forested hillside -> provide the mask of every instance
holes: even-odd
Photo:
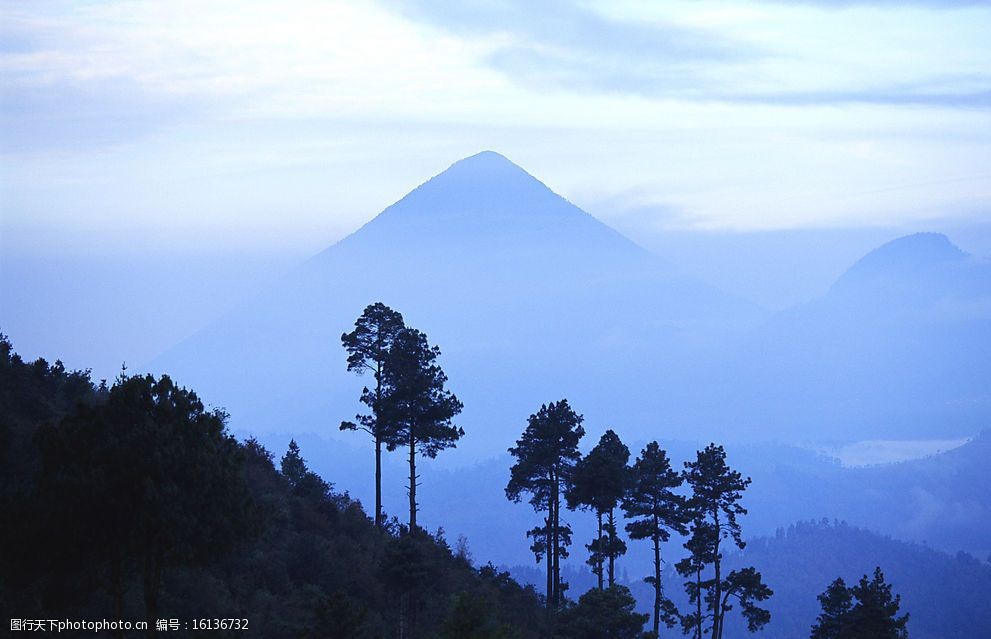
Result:
[[[465,548],[453,549],[441,532],[404,536],[397,522],[377,530],[361,505],[308,471],[298,450],[288,451],[281,461],[253,440],[237,443],[221,432],[181,453],[211,464],[224,461],[234,470],[224,491],[209,491],[222,499],[196,502],[208,487],[186,485],[172,471],[189,471],[176,449],[154,450],[148,444],[168,445],[153,438],[107,437],[92,424],[76,430],[75,425],[89,412],[114,401],[106,387],[94,388],[85,372],[66,371],[59,363],[23,362],[4,337],[0,345],[0,507],[6,515],[0,521],[0,607],[8,617],[24,619],[146,619],[148,612],[147,538],[129,539],[177,513],[163,509],[183,507],[190,533],[164,547],[153,619],[245,619],[252,637],[392,637],[400,626],[420,628],[416,636],[463,637],[462,628],[471,628],[476,637],[541,637],[544,619],[538,594],[490,567],[474,568]],[[94,464],[70,477],[72,458],[112,454],[136,475],[151,465],[162,472],[154,485],[111,486],[120,494],[93,494],[119,474]],[[130,511],[111,528],[105,517],[114,503],[150,505]],[[173,389],[174,395],[193,402],[194,423],[212,420],[192,394]],[[240,530],[226,531],[212,521],[211,511],[242,525]],[[86,441],[87,430],[100,435],[102,441]],[[134,387],[145,387],[145,378],[129,378]],[[70,436],[75,449],[59,450]],[[172,637],[193,634],[191,629],[171,633]],[[177,491],[178,502],[169,502],[168,492]],[[105,535],[113,535],[116,543],[108,546]]]
[[[805,637],[820,611],[816,598],[838,575],[850,584],[881,565],[895,592],[901,595],[901,610],[909,614],[909,636],[913,639],[970,639],[987,636],[991,626],[991,563],[963,552],[954,556],[919,545],[896,540],[840,522],[819,521],[799,523],[779,531],[777,535],[751,540],[742,554],[743,561],[761,566],[765,580],[775,588],[776,596],[767,603],[774,621],[755,637],[778,639]],[[734,638],[747,635],[744,628],[735,628]]]

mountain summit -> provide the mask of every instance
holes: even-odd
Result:
[[[924,309],[934,300],[954,298],[972,299],[991,295],[991,272],[988,264],[976,259],[953,244],[947,236],[939,233],[917,233],[895,239],[872,251],[859,260],[837,280],[830,291],[831,296],[860,300],[861,306],[885,308],[894,305],[917,309]]]
[[[411,233],[426,241],[431,249],[440,249],[438,242],[447,249],[469,244],[475,251],[490,248],[513,253],[530,242],[542,242],[542,250],[554,252],[563,249],[588,251],[592,260],[603,249],[651,260],[660,265],[659,260],[553,191],[539,180],[505,157],[493,151],[484,151],[454,163],[447,169],[416,188],[382,212],[355,234],[360,237],[371,235],[374,242],[397,241],[390,249],[404,251],[404,246]]]
[[[922,274],[928,270],[941,268],[948,263],[965,259],[968,255],[952,243],[946,235],[932,232],[907,235],[888,242],[872,251],[856,262],[836,284],[842,286],[846,281],[868,278],[878,278],[909,277]]]

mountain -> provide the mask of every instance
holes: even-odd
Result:
[[[336,425],[361,409],[356,400],[366,380],[346,374],[339,339],[367,304],[379,300],[398,310],[443,349],[442,365],[466,408],[459,421],[469,435],[445,459],[466,463],[504,451],[522,431],[526,417],[544,403],[566,396],[586,418],[586,429],[594,436],[611,426],[631,438],[809,441],[970,436],[988,426],[991,409],[991,264],[958,250],[944,235],[918,233],[879,247],[854,264],[822,298],[767,318],[757,307],[692,279],[578,208],[501,155],[487,151],[460,161],[415,189],[360,228],[153,362],[152,370],[171,373],[232,412],[234,427],[252,432],[336,432]]]
[[[740,433],[800,441],[926,438],[968,436],[988,427],[991,409],[991,263],[960,251],[944,234],[924,233],[898,238],[870,252],[845,272],[822,298],[775,315],[738,348],[726,355],[724,374],[713,379],[730,390],[724,401],[739,417]]]
[[[894,594],[901,595],[901,613],[909,613],[908,632],[911,639],[965,639],[988,636],[991,631],[991,609],[987,605],[991,592],[991,564],[965,553],[950,555],[918,545],[895,540],[843,523],[821,521],[800,523],[781,530],[773,537],[751,540],[740,558],[732,561],[756,566],[775,594],[767,603],[773,620],[762,632],[750,636],[736,611],[732,612],[733,621],[727,623],[727,637],[763,639],[806,637],[821,608],[816,598],[838,576],[850,586],[880,565]]]
[[[575,206],[498,153],[484,152],[460,161],[403,197],[354,233],[309,260],[281,280],[154,361],[150,369],[169,373],[230,410],[236,427],[251,431],[336,431],[336,425],[361,409],[356,400],[366,380],[347,374],[340,338],[367,304],[380,300],[403,313],[408,323],[426,332],[444,353],[440,361],[450,379],[449,387],[466,403],[461,422],[468,434],[456,452],[444,456],[484,457],[506,449],[522,431],[527,416],[543,403],[567,396],[597,429],[608,420],[645,428],[657,424],[659,415],[686,428],[695,426],[695,407],[679,398],[691,389],[686,373],[764,317],[757,307],[691,279]]]
[[[799,520],[837,519],[886,535],[952,553],[964,550],[982,558],[991,555],[991,543],[986,532],[991,526],[991,479],[985,469],[991,456],[991,431],[986,431],[960,447],[916,460],[862,467],[843,467],[836,461],[804,448],[765,443],[727,445],[728,464],[753,480],[742,500],[749,513],[740,519],[747,536],[773,535],[777,528]],[[523,533],[541,522],[528,504],[513,504],[506,499],[504,491],[513,459],[506,453],[456,470],[423,463],[420,520],[430,529],[442,525],[452,540],[464,534],[479,557],[504,565],[530,564],[534,561]],[[349,486],[352,496],[367,504],[373,500],[369,459],[354,443],[301,433],[266,434],[260,438],[268,448],[281,454],[293,436],[319,475]],[[384,467],[384,508],[391,514],[402,514],[407,499],[402,455],[386,455]],[[595,518],[587,512],[568,512],[566,518],[574,533],[573,562],[584,566],[584,544],[595,536]],[[660,439],[676,469],[692,458],[705,443]],[[619,564],[623,568],[650,563],[650,544],[628,543],[628,553]],[[635,457],[647,442],[622,435]],[[667,552],[671,558],[682,552],[679,540]],[[586,436],[583,447],[586,451],[595,441]]]

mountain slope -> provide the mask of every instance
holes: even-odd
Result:
[[[155,361],[153,366],[225,403],[237,427],[255,431],[336,429],[336,424],[354,414],[363,380],[346,374],[339,339],[369,302],[382,301],[402,312],[408,323],[425,331],[445,351],[441,362],[450,377],[450,385],[467,406],[461,421],[469,435],[459,447],[481,457],[503,450],[515,440],[528,414],[544,403],[567,395],[592,420],[614,419],[646,428],[661,413],[691,426],[693,406],[677,400],[677,389],[690,390],[685,373],[705,353],[762,317],[755,307],[681,275],[669,265],[571,204],[501,155],[487,152],[462,160],[407,195],[350,236],[314,257],[281,281]],[[658,395],[657,387],[675,391]]]
[[[748,381],[735,387],[724,381],[736,394],[726,399],[741,418],[743,430],[795,440],[852,440],[866,438],[911,438],[971,435],[988,426],[991,408],[991,263],[962,252],[941,234],[917,234],[897,239],[867,254],[840,277],[823,298],[776,315],[737,350],[727,356],[726,377]]]
[[[987,427],[991,406],[991,264],[959,251],[945,236],[921,233],[879,247],[851,267],[822,299],[779,314],[759,327],[763,315],[755,307],[689,278],[558,195],[503,156],[488,151],[460,161],[417,188],[356,231],[154,362],[154,370],[167,371],[228,407],[236,427],[251,431],[331,431],[359,410],[356,399],[365,380],[345,374],[339,339],[369,302],[382,301],[396,309],[445,351],[441,361],[466,409],[461,422],[469,436],[444,459],[465,461],[493,455],[512,444],[529,414],[545,402],[566,396],[586,416],[590,434],[613,426],[633,438],[836,440],[842,439],[969,436]]]
[[[880,565],[895,594],[901,595],[901,612],[909,612],[908,635],[914,639],[967,639],[991,634],[991,609],[986,605],[991,593],[991,565],[964,553],[952,556],[921,546],[898,541],[841,523],[830,524],[824,521],[797,524],[779,532],[775,537],[751,540],[743,553],[743,561],[758,568],[775,593],[768,603],[773,621],[760,633],[750,636],[734,610],[732,624],[727,626],[727,637],[738,638],[749,636],[764,639],[806,637],[820,610],[816,597],[837,577],[842,577],[849,586]]]

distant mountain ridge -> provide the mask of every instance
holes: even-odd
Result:
[[[469,435],[460,446],[484,457],[511,445],[524,418],[542,403],[564,396],[580,397],[579,408],[598,421],[608,416],[647,423],[652,413],[652,389],[657,382],[671,387],[681,383],[677,367],[656,365],[664,358],[687,362],[758,323],[765,315],[757,307],[690,278],[561,197],[501,155],[484,152],[458,162],[415,189],[352,234],[315,256],[276,284],[151,363],[153,369],[170,372],[230,409],[238,428],[268,430],[329,428],[358,411],[357,399],[364,381],[346,373],[339,338],[369,302],[382,301],[403,313],[409,323],[423,330],[444,352],[441,362],[466,407],[462,420]],[[613,410],[621,396],[632,391],[648,400],[624,414]]]
[[[987,263],[965,255],[943,236],[924,234],[893,241],[862,258],[821,300],[767,318],[758,307],[684,275],[663,260],[581,210],[504,157],[489,150],[459,161],[391,205],[368,223],[153,362],[151,368],[170,373],[230,410],[236,427],[255,432],[331,430],[360,409],[356,401],[365,380],[346,374],[339,339],[366,305],[379,300],[395,308],[443,349],[441,361],[466,409],[461,421],[468,435],[447,459],[469,461],[497,454],[515,441],[528,415],[545,402],[567,396],[586,417],[590,434],[612,427],[634,438],[835,440],[844,438],[972,435],[991,417],[991,292]]]

